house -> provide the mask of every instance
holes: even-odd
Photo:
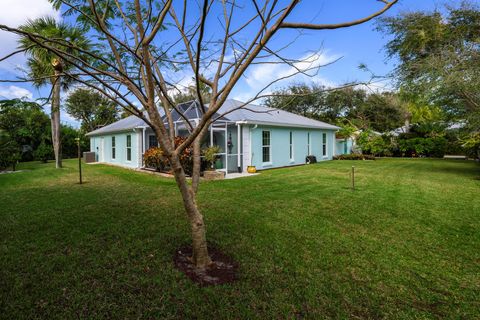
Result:
[[[304,164],[308,155],[314,155],[318,161],[331,160],[335,152],[335,133],[339,127],[280,110],[251,104],[246,105],[242,102],[235,100],[227,100],[213,118],[214,122],[210,127],[203,146],[217,145],[221,148],[215,167],[227,173],[245,172],[248,166],[255,166],[258,170]],[[90,145],[91,151],[96,153],[96,161],[134,168],[143,168],[143,154],[147,149],[158,145],[156,137],[151,128],[142,120],[133,115],[86,134],[90,139]],[[177,108],[184,116],[175,111],[172,112],[176,135],[183,136],[188,134],[185,117],[194,126],[202,115],[202,110],[196,101],[179,104]]]
[[[434,122],[433,124],[441,126],[443,126],[445,131],[456,131],[461,129],[465,127],[467,122],[463,121],[459,121],[457,122],[446,123],[444,122]],[[418,126],[420,124],[417,123],[413,124],[405,125],[403,126],[395,129],[384,134],[396,137],[397,137],[402,134],[410,132],[410,131],[414,126]]]
[[[336,137],[335,148],[335,155],[341,155],[348,154],[352,153],[354,148],[355,142],[354,138],[350,137],[345,138],[343,137]]]

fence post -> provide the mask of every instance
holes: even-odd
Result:
[[[355,168],[356,167],[352,166],[351,178],[352,188],[353,192],[355,189]]]
[[[78,157],[79,176],[79,184],[82,184],[82,176],[81,159],[81,151],[80,142],[80,138],[76,138],[75,140],[77,141]]]

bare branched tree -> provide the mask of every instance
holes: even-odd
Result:
[[[287,57],[283,54],[295,41],[282,45],[272,41],[280,32],[289,30],[301,35],[302,30],[325,30],[351,27],[373,19],[391,8],[398,0],[372,0],[374,13],[358,20],[329,24],[296,22],[291,19],[292,14],[303,4],[298,0],[281,1],[275,0],[256,1],[214,0],[183,1],[155,0],[49,0],[65,14],[76,18],[77,23],[87,30],[94,45],[91,50],[84,50],[66,39],[47,38],[39,34],[0,24],[0,29],[31,39],[31,44],[47,50],[75,68],[70,72],[63,71],[62,75],[101,92],[122,107],[143,120],[154,130],[161,147],[173,170],[191,228],[193,253],[192,261],[197,268],[205,268],[211,261],[208,253],[204,220],[197,205],[196,194],[200,173],[200,142],[226,99],[251,66],[266,64],[280,64],[289,66],[292,72],[280,79],[276,79],[257,92],[254,99],[267,96],[269,87],[277,82],[300,74],[312,76],[322,66],[316,61],[320,53],[315,51],[304,61]],[[172,111],[180,112],[174,103],[173,95],[179,90],[178,70],[194,79],[198,102],[202,113],[198,123],[192,124],[185,118],[190,132],[184,142],[175,147]],[[182,151],[190,146],[194,147],[193,185],[189,184],[179,157]],[[210,88],[210,101],[207,109],[200,93],[205,85]],[[71,51],[79,51],[82,55],[72,55]]]

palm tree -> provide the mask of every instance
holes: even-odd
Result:
[[[71,71],[74,67],[66,62],[54,53],[42,47],[28,37],[24,36],[19,39],[19,48],[24,49],[28,57],[28,78],[33,79],[33,83],[37,88],[48,85],[52,86],[51,97],[51,122],[52,140],[56,163],[56,168],[62,168],[62,163],[60,125],[60,94],[62,89],[67,89],[72,82],[72,78],[65,76],[66,72]],[[23,31],[40,35],[43,38],[55,40],[56,42],[45,41],[49,46],[58,48],[64,51],[67,47],[69,53],[78,56],[82,54],[72,47],[87,49],[90,47],[88,40],[81,29],[69,25],[62,22],[58,22],[49,17],[46,17],[33,20],[29,20],[26,24],[20,27]]]

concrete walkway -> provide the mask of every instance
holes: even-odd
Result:
[[[258,173],[252,173],[254,174],[248,173],[230,173],[225,176],[225,179],[234,179],[238,178],[247,177],[258,175],[260,174]]]

